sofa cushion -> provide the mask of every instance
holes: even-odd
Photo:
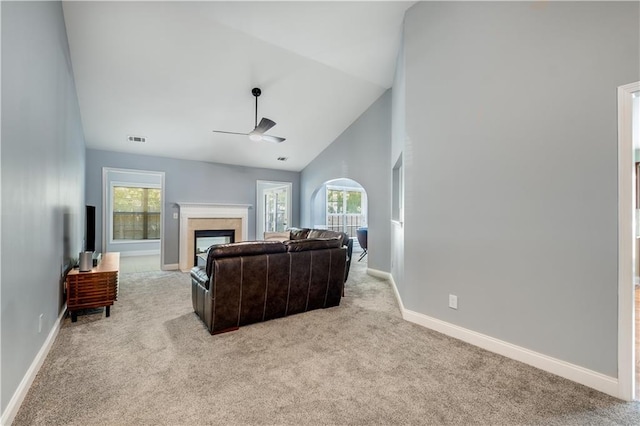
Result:
[[[307,238],[310,231],[310,229],[306,228],[291,228],[289,229],[290,235],[290,239],[293,240],[305,239]]]
[[[207,276],[211,277],[212,271],[212,267],[214,259],[218,258],[259,255],[265,254],[286,252],[287,250],[283,243],[278,241],[249,241],[245,242],[241,242],[217,245],[211,248],[208,254],[206,272]]]
[[[334,238],[316,238],[310,239],[292,240],[284,242],[288,252],[299,252],[313,250],[324,249],[337,248],[341,247],[342,243],[341,239],[338,237]]]

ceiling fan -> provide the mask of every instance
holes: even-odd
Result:
[[[264,133],[276,125],[274,121],[264,117],[263,117],[258,125],[257,118],[258,98],[261,94],[261,89],[257,88],[253,88],[252,93],[255,98],[256,105],[255,108],[255,127],[251,132],[247,133],[230,132],[226,131],[214,130],[212,132],[219,133],[249,136],[250,139],[254,141],[264,141],[278,143],[285,141],[285,138],[275,136],[267,135]]]

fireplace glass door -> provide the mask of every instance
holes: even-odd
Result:
[[[217,245],[231,243],[235,242],[235,230],[196,230],[194,233],[195,250],[194,251],[194,266],[201,265],[203,260],[206,266],[206,258],[209,247]]]

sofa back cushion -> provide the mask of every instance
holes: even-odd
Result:
[[[310,229],[306,228],[291,228],[289,229],[290,235],[290,239],[293,240],[305,239],[307,238],[310,231]]]
[[[276,241],[246,241],[248,242],[243,242],[224,244],[218,245],[210,249],[208,253],[206,272],[207,276],[211,277],[213,266],[213,262],[215,259],[241,256],[249,256],[276,253],[282,253],[287,251],[287,249],[282,242]]]
[[[336,237],[337,238],[312,238],[286,241],[284,244],[288,252],[300,252],[304,251],[325,249],[338,248],[342,246],[342,242],[340,238]]]
[[[343,232],[339,232],[335,231],[318,229],[313,229],[309,231],[307,238],[311,239],[312,238],[316,239],[319,238],[340,238],[343,245],[347,245],[349,238],[347,234]]]

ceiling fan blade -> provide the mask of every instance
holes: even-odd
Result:
[[[262,139],[261,140],[263,141],[275,143],[280,143],[286,140],[286,138],[279,137],[275,136],[267,135],[262,135]]]
[[[270,129],[276,125],[277,124],[273,121],[267,118],[263,117],[260,122],[252,132],[252,133],[259,134],[263,134]]]
[[[249,134],[245,133],[232,132],[222,131],[214,130],[211,132],[227,134],[240,135],[246,136]]]

